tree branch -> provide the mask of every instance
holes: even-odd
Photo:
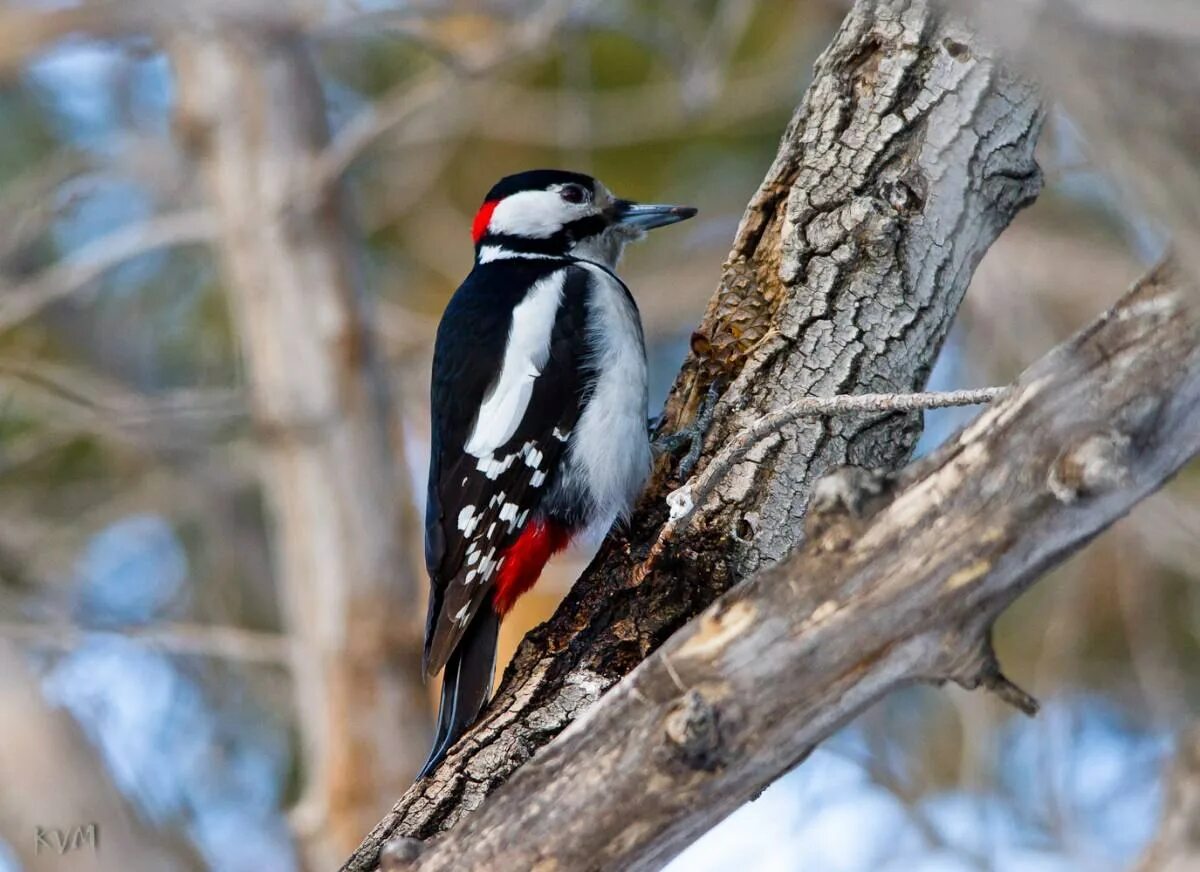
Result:
[[[171,214],[159,215],[145,221],[122,227],[83,246],[37,276],[19,285],[4,289],[4,299],[0,306],[0,332],[8,330],[36,314],[50,304],[67,297],[96,280],[109,270],[137,257],[167,247],[209,242],[216,233],[214,215],[204,210],[191,210]]]
[[[0,621],[0,638],[32,647],[61,651],[74,649],[96,635],[110,635],[132,640],[176,656],[204,657],[276,666],[287,665],[288,638],[276,632],[259,631],[233,626],[211,624],[161,623],[146,627],[87,628],[67,622],[40,623]]]
[[[784,136],[778,156],[744,217],[723,275],[668,402],[665,420],[674,429],[689,420],[712,383],[726,386],[701,461],[700,472],[728,439],[797,397],[913,391],[922,388],[978,260],[1010,218],[1036,195],[1041,181],[1032,153],[1042,119],[1036,91],[999,68],[967,27],[938,15],[926,0],[859,0],[816,67],[814,82]],[[382,843],[393,835],[425,838],[453,826],[679,627],[748,573],[785,555],[795,544],[811,485],[825,469],[845,463],[894,468],[907,460],[921,428],[919,412],[795,420],[751,450],[714,491],[687,528],[647,567],[643,565],[667,518],[666,496],[679,485],[668,462],[661,463],[627,529],[613,534],[552,619],[525,638],[484,718],[429,778],[412,787],[343,867],[349,872],[374,869]]]
[[[911,683],[955,681],[969,688],[984,686],[1029,714],[1037,704],[1003,675],[991,646],[990,627],[1002,610],[1050,568],[1068,557],[1163,484],[1200,450],[1200,314],[1195,288],[1174,269],[1160,269],[1141,283],[1109,313],[1026,371],[1012,391],[932,455],[894,477],[848,467],[818,482],[806,524],[807,542],[796,554],[739,585],[674,636],[471,816],[409,863],[418,872],[507,869],[656,869],[714,824],[807,756],[815,745],[889,691]]]

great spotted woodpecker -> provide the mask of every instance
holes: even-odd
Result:
[[[431,450],[425,530],[426,563],[431,582],[423,665],[428,677],[445,669],[434,745],[419,777],[425,776],[477,719],[491,692],[499,622],[519,597],[534,585],[550,557],[579,535],[601,536],[629,511],[651,467],[651,451],[647,428],[647,371],[642,326],[634,298],[613,271],[625,245],[652,229],[690,218],[697,211],[690,207],[639,204],[616,198],[598,181],[586,175],[556,170],[536,170],[505,177],[490,190],[474,220],[475,266],[448,304],[437,331],[431,384]]]

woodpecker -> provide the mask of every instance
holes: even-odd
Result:
[[[431,384],[431,449],[425,527],[425,557],[431,584],[424,651],[426,677],[444,670],[434,745],[418,778],[425,776],[478,718],[491,692],[499,623],[517,600],[535,584],[549,558],[578,537],[602,537],[617,519],[626,517],[651,468],[651,449],[647,425],[647,366],[638,305],[614,270],[625,245],[653,229],[691,218],[697,210],[682,206],[641,204],[618,198],[591,176],[559,170],[534,170],[505,177],[490,190],[474,218],[475,266],[449,302],[437,330]]]

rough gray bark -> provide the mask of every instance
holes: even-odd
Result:
[[[337,196],[301,209],[293,205],[328,141],[322,92],[301,37],[288,31],[258,29],[249,21],[236,30],[178,36],[173,47],[179,84],[178,131],[202,168],[219,226],[220,253],[234,320],[246,366],[266,501],[274,532],[273,553],[288,626],[304,751],[304,797],[294,817],[314,868],[332,867],[416,771],[428,737],[427,703],[419,668],[419,594],[403,533],[410,529],[400,432],[370,328],[373,319]]]
[[[1173,270],[1159,270],[1105,316],[1031,367],[1006,395],[934,454],[892,477],[849,467],[820,480],[815,489],[804,548],[736,587],[669,640],[547,749],[523,767],[484,807],[422,852],[408,842],[409,859],[390,866],[428,872],[511,869],[653,870],[809,754],[813,747],[880,697],[906,683],[956,681],[968,687],[986,686],[1031,714],[1037,704],[1002,675],[990,643],[991,626],[1001,611],[1031,584],[1158,488],[1200,450],[1200,312],[1195,289]]]
[[[665,419],[668,430],[687,422],[712,382],[726,386],[701,463],[711,460],[722,442],[746,423],[800,395],[915,390],[923,385],[978,260],[1002,228],[1041,187],[1033,152],[1042,114],[1033,88],[1003,71],[963,25],[939,17],[924,0],[859,0],[817,66],[815,80],[784,136],[776,162],[747,210],[721,281],[670,398]],[[526,637],[484,718],[430,778],[411,788],[347,863],[345,870],[374,869],[381,844],[392,835],[427,837],[453,826],[674,631],[752,569],[784,554],[796,542],[811,483],[828,467],[848,462],[894,468],[907,460],[920,429],[919,414],[873,414],[827,422],[798,421],[767,442],[730,476],[668,547],[646,558],[666,519],[665,496],[679,484],[669,464],[661,463],[629,528],[613,534],[553,619]]]
[[[743,364],[730,413],[720,418],[708,441],[715,446],[793,396],[912,391],[924,383],[979,259],[1016,211],[1040,191],[1040,175],[1032,155],[1041,118],[1036,90],[1000,69],[971,32],[953,20],[940,20],[923,2],[858,3],[815,69],[815,80],[739,230],[723,280],[695,340],[699,354],[686,365],[677,387],[728,373],[732,364]],[[720,501],[737,504],[737,512],[721,512],[728,525],[754,528],[753,540],[738,542],[738,566],[742,573],[780,558],[793,546],[806,495],[822,469],[845,462],[868,466],[894,465],[908,455],[921,429],[918,414],[862,418],[835,418],[797,423],[746,460]],[[698,401],[694,390],[676,392],[689,411]]]

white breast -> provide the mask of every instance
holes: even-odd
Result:
[[[585,480],[593,511],[588,524],[590,534],[603,536],[616,518],[628,515],[652,467],[647,427],[647,371],[643,335],[638,315],[623,286],[607,270],[589,263],[579,264],[591,273],[588,305],[588,334],[590,361],[597,376],[587,404],[571,436],[568,460],[573,478]]]

